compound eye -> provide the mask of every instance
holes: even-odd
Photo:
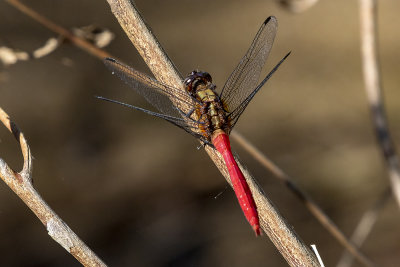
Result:
[[[197,73],[197,71],[193,70],[195,71],[193,71],[188,75],[191,76],[198,74]]]
[[[205,79],[211,83],[212,83],[212,78],[210,74],[209,73],[205,73]]]

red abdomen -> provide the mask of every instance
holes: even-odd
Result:
[[[260,235],[260,231],[259,220],[256,206],[250,190],[248,185],[245,179],[243,174],[237,164],[233,156],[231,151],[229,137],[225,132],[221,130],[217,130],[213,135],[212,142],[215,147],[223,157],[229,173],[233,187],[239,203],[243,211],[246,218],[252,227],[256,234],[256,235]]]

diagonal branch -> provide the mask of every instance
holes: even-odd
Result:
[[[62,36],[66,38],[76,45],[80,47],[88,52],[92,54],[96,54],[96,53],[100,55],[104,58],[110,56],[105,51],[95,46],[94,46],[80,38],[76,37],[74,34],[62,27],[61,27],[38,13],[17,0],[7,0],[5,1],[17,8],[24,13],[33,18],[44,26],[52,31],[59,33]]]
[[[32,182],[32,156],[27,142],[23,134],[11,120],[4,110],[0,108],[0,120],[15,137],[20,145],[24,160],[23,168],[19,173],[12,170],[4,160],[0,158],[0,177],[35,214],[46,228],[49,235],[80,262],[83,266],[106,266],[88,246],[74,233],[48,205],[41,197],[34,188]]]

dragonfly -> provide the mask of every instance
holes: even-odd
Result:
[[[256,235],[260,235],[260,226],[257,208],[248,184],[232,153],[229,138],[229,134],[243,112],[255,95],[270,78],[288,56],[290,52],[284,57],[277,64],[262,81],[258,83],[262,69],[267,59],[273,44],[277,30],[277,20],[274,16],[270,16],[263,22],[246,54],[241,60],[224,85],[220,94],[216,93],[216,86],[212,81],[210,73],[196,70],[191,72],[183,81],[184,90],[167,85],[111,58],[104,59],[104,63],[110,70],[142,96],[160,112],[155,112],[128,104],[103,97],[98,98],[134,109],[165,120],[181,128],[198,139],[206,146],[210,146],[216,149],[224,159],[237,199],[246,218]]]

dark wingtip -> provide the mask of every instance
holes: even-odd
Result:
[[[269,16],[264,22],[263,24],[267,24],[268,22],[272,20],[277,21],[276,17],[274,16]]]

